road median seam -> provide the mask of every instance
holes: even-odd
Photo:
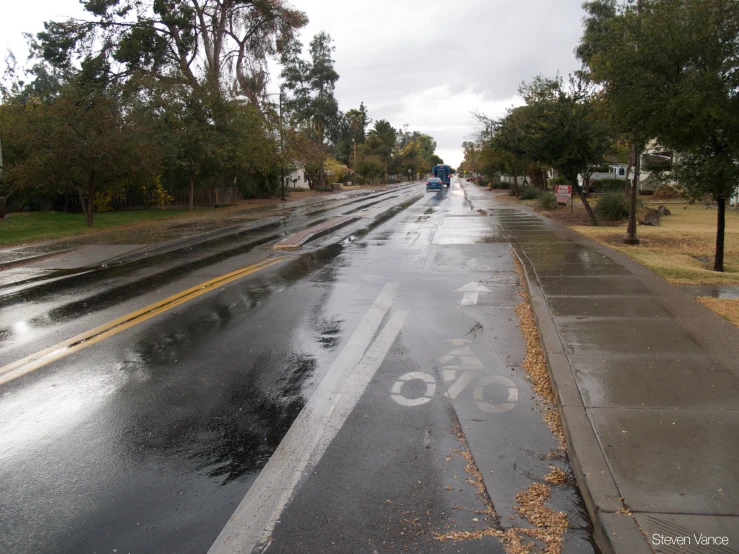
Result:
[[[396,207],[401,205],[417,195],[413,193],[406,193],[389,199],[350,215],[340,216],[324,222],[319,225],[309,228],[293,234],[285,238],[273,246],[273,249],[277,251],[294,251],[299,250],[306,244],[320,238],[330,234],[346,226],[368,217],[376,215],[379,212],[383,213],[390,212]]]

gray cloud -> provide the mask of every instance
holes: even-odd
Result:
[[[364,101],[374,119],[386,118],[398,127],[405,124],[433,135],[451,163],[458,164],[462,157],[461,144],[474,131],[470,111],[478,109],[499,116],[516,98],[519,83],[538,75],[568,74],[578,67],[573,52],[581,32],[581,0],[372,0],[365,2],[338,0],[292,0],[295,7],[306,12],[312,21],[302,36],[306,45],[314,33],[324,29],[335,39],[337,68],[341,78],[337,86],[337,96],[344,111]],[[55,17],[80,13],[79,0],[35,0],[33,11],[21,4],[6,9],[0,24],[0,35],[5,44],[20,52],[25,50],[21,31],[39,32],[44,21]],[[280,69],[273,65],[276,79]]]
[[[376,0],[364,3],[327,0],[294,0],[294,6],[307,12],[312,21],[304,34],[306,44],[315,32],[325,29],[335,38],[337,69],[342,78],[337,85],[337,96],[343,109],[349,109],[364,101],[374,119],[385,118],[397,126],[407,123],[411,128],[431,132],[454,165],[461,161],[461,144],[474,130],[470,111],[478,109],[497,116],[514,101],[520,83],[537,75],[568,74],[578,67],[573,51],[581,33],[581,0],[457,0]]]

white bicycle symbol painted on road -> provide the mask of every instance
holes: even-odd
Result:
[[[457,398],[476,379],[483,367],[482,363],[474,354],[467,344],[473,342],[466,339],[452,339],[446,342],[451,342],[457,347],[439,360],[446,365],[442,367],[444,382],[453,382],[445,394],[452,399]],[[473,398],[478,408],[488,413],[503,413],[513,409],[518,399],[518,390],[514,382],[503,376],[494,375],[481,378],[474,383]],[[410,372],[400,377],[393,385],[390,392],[393,400],[400,405],[411,407],[418,406],[428,403],[435,396],[437,387],[436,377],[426,372]],[[424,394],[415,398],[407,398],[402,391],[405,384],[415,380],[423,381],[426,386]],[[494,403],[485,399],[485,389],[493,385],[507,389],[507,397],[504,402]],[[460,362],[455,364],[449,364],[454,361]]]

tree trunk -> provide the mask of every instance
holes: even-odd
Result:
[[[92,228],[93,226],[93,213],[95,198],[94,190],[94,186],[95,172],[92,170],[88,184],[88,207],[86,215],[86,221],[87,227]]]
[[[81,208],[85,217],[85,221],[87,222],[87,208],[81,188],[77,188],[78,196],[80,202]]]
[[[517,199],[519,195],[518,186],[518,176],[516,175],[514,175],[514,195]]]
[[[726,202],[724,197],[719,197],[717,200],[718,205],[717,224],[716,249],[715,256],[714,271],[724,272],[724,263],[723,265],[724,253],[725,225],[725,204]]]
[[[572,183],[573,188],[577,191],[578,195],[582,202],[590,219],[593,226],[598,226],[598,222],[590,206],[586,196],[583,191],[579,184],[576,175],[574,179],[571,178],[569,179]]]
[[[193,177],[190,177],[189,182],[189,211],[193,211],[194,209],[194,181]]]

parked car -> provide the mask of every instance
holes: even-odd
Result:
[[[442,180],[437,177],[432,177],[427,180],[426,185],[426,191],[433,190],[442,190],[443,184]]]

